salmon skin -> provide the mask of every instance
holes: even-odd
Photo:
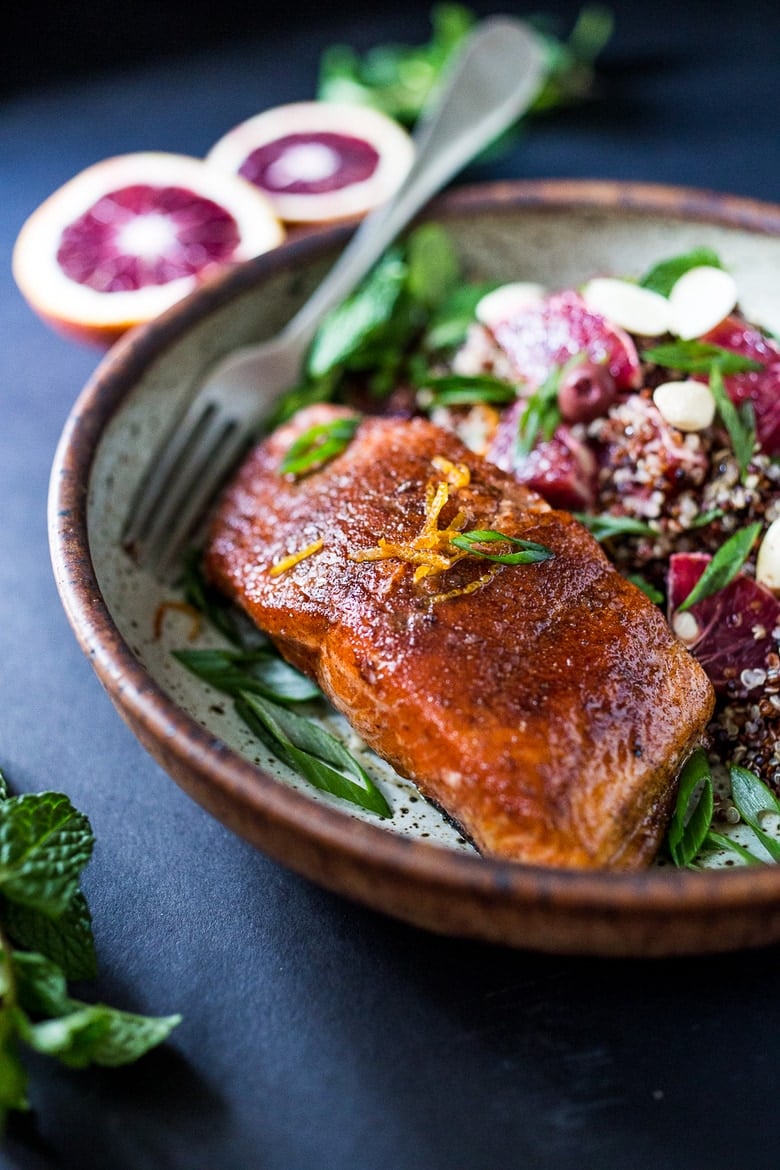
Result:
[[[205,573],[271,638],[285,658],[310,676],[365,741],[460,826],[482,855],[549,867],[637,869],[648,864],[657,852],[671,810],[679,767],[699,741],[713,709],[713,690],[704,672],[672,633],[656,605],[612,567],[595,538],[567,512],[553,510],[536,494],[425,419],[364,418],[344,450],[324,465],[296,478],[279,468],[294,439],[350,413],[343,408],[320,404],[303,411],[252,450],[218,503],[205,550]],[[553,556],[530,564],[501,564],[458,549],[452,539],[460,532],[487,529],[541,545]],[[514,552],[518,546],[502,542],[481,546],[483,552]]]

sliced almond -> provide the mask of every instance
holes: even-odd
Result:
[[[689,270],[680,277],[669,294],[670,316],[670,331],[683,340],[691,340],[705,335],[732,312],[737,302],[737,288],[733,277],[723,269],[709,266],[701,266]]]
[[[683,432],[697,432],[705,429],[712,424],[716,409],[715,399],[707,383],[691,380],[683,381],[662,383],[654,389],[653,400],[659,412],[668,424]]]
[[[546,289],[541,284],[530,282],[514,282],[502,285],[481,298],[476,307],[475,313],[477,320],[487,328],[491,328],[509,319],[518,311],[530,304],[539,302],[546,295]]]
[[[768,528],[759,547],[756,565],[756,580],[761,584],[775,593],[780,593],[780,519],[776,519]]]
[[[625,280],[600,276],[589,281],[581,292],[589,309],[604,317],[615,325],[632,333],[647,336],[658,336],[668,332],[670,316],[669,302],[666,298],[655,292]]]

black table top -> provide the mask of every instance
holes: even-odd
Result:
[[[551,957],[431,936],[331,896],[258,854],[195,806],[144,752],[115,712],[77,646],[59,603],[49,566],[45,518],[48,473],[56,442],[73,400],[99,360],[96,352],[55,336],[31,314],[12,284],[9,250],[24,219],[53,189],[90,162],[126,150],[161,149],[201,155],[231,125],[267,106],[313,96],[320,51],[332,41],[423,40],[429,28],[424,7],[376,3],[367,10],[310,5],[283,13],[236,5],[127,4],[95,10],[67,3],[18,5],[0,108],[0,308],[2,312],[0,474],[4,541],[0,565],[0,765],[16,791],[65,790],[93,822],[98,844],[84,881],[94,916],[100,971],[94,997],[132,1010],[185,1017],[167,1045],[126,1070],[73,1072],[30,1060],[32,1115],[12,1123],[0,1164],[17,1167],[137,1170],[301,1170],[349,1167],[371,1170],[625,1169],[775,1167],[772,1120],[780,1079],[771,1039],[780,1023],[778,948],[725,957],[645,962]],[[705,187],[771,200],[780,192],[777,98],[780,87],[780,10],[774,1],[667,0],[635,10],[622,0],[597,102],[534,121],[513,155],[473,171],[468,177],[620,177]],[[568,26],[575,5],[550,3]]]

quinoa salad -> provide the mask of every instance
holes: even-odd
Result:
[[[716,256],[703,249],[660,265],[639,282],[597,276],[578,289],[551,290],[523,283],[502,286],[479,300],[464,343],[454,352],[448,369],[465,378],[491,375],[516,387],[517,400],[500,408],[485,402],[465,407],[431,405],[432,418],[454,430],[472,447],[540,492],[554,506],[573,510],[600,540],[616,566],[664,608],[672,629],[706,669],[719,698],[705,745],[714,763],[739,764],[756,772],[775,791],[780,790],[780,419],[780,345],[769,332],[741,316],[736,285]],[[718,557],[725,564],[711,576],[698,602],[691,592]],[[727,799],[722,799],[721,818],[736,819]]]
[[[676,804],[658,861],[683,867],[780,861],[780,342],[767,327],[744,317],[735,280],[720,257],[705,244],[681,255],[662,258],[644,273],[589,275],[576,287],[550,288],[526,281],[499,284],[464,278],[452,239],[442,226],[426,223],[386,254],[360,288],[325,319],[308,352],[303,380],[280,398],[265,426],[270,431],[312,402],[343,403],[359,415],[426,416],[558,508],[571,512],[597,539],[617,569],[659,606],[674,634],[703,667],[713,686],[717,704],[700,746],[686,760],[679,775]],[[304,468],[319,466],[349,443],[354,425],[342,434],[321,425],[302,437]]]

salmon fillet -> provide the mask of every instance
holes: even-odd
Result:
[[[648,864],[657,851],[674,798],[678,768],[698,741],[713,709],[713,692],[705,673],[673,635],[662,615],[641,591],[618,575],[589,531],[427,420],[364,418],[345,450],[320,468],[297,479],[278,471],[290,444],[310,427],[350,412],[324,405],[306,409],[252,451],[218,504],[207,544],[204,567],[210,579],[245,610],[290,662],[312,677],[365,741],[452,818],[484,855],[546,866],[630,869]],[[457,551],[449,539],[457,530],[488,529],[544,545],[554,556],[539,563],[504,565]],[[515,546],[497,544],[488,551],[514,551]],[[443,560],[431,565],[434,544]]]

